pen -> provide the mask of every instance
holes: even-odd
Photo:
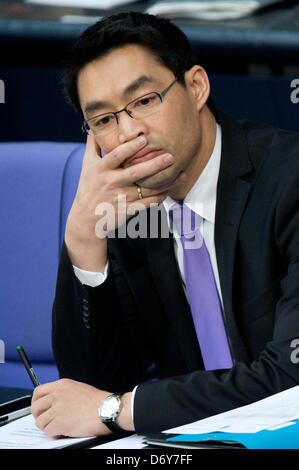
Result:
[[[17,346],[17,350],[25,367],[30,378],[34,386],[35,387],[36,387],[41,384],[40,383],[25,352],[22,346]]]

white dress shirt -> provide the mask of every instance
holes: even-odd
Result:
[[[184,203],[191,209],[202,217],[203,221],[200,227],[210,258],[218,291],[219,297],[222,304],[222,297],[219,279],[214,239],[215,216],[217,184],[219,172],[221,155],[221,128],[219,124],[216,124],[216,137],[213,151],[204,169],[184,200]],[[73,266],[75,274],[81,283],[94,287],[98,286],[104,282],[108,275],[109,263],[108,262],[103,273],[85,271]],[[178,263],[182,283],[185,290],[185,279],[183,265],[183,250],[181,242],[175,227],[173,225],[173,235],[175,255]],[[169,229],[172,232],[171,224],[169,222],[169,210],[175,202],[172,198],[168,197],[162,202],[166,211]],[[132,392],[132,415],[133,413],[134,396],[137,387]]]
[[[220,165],[221,151],[221,126],[217,124],[216,136],[214,148],[209,160],[201,174],[183,201],[189,208],[202,217],[203,221],[200,227],[210,258],[220,300],[222,300],[216,256],[214,238],[215,217],[217,184]],[[175,225],[173,225],[174,244],[174,248],[184,289],[185,287],[185,279],[183,265],[183,248]],[[171,231],[171,225],[169,222],[169,211],[171,207],[175,202],[172,198],[168,197],[163,201],[167,214],[169,230]]]

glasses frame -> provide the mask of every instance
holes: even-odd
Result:
[[[117,123],[118,125],[119,121],[118,114],[125,111],[133,120],[134,118],[132,114],[127,108],[133,103],[144,98],[149,95],[156,94],[159,98],[162,104],[164,98],[167,93],[178,80],[177,76],[171,83],[170,85],[165,88],[162,92],[150,92],[143,95],[129,102],[125,107],[118,111],[114,112],[103,113],[92,117],[87,120],[84,120],[81,126],[81,130],[86,134],[90,134],[86,128],[88,124],[88,122],[92,120],[101,116],[112,115],[114,115]],[[100,135],[98,134],[93,134],[96,135]]]

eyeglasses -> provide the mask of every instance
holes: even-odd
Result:
[[[135,119],[142,118],[150,115],[158,111],[166,94],[178,80],[176,77],[175,80],[164,90],[161,93],[155,92],[148,93],[128,103],[124,108],[116,112],[111,112],[98,115],[84,121],[81,128],[83,132],[89,134],[91,133],[96,136],[102,136],[114,131],[117,127],[119,120],[118,114],[124,111],[132,118]]]

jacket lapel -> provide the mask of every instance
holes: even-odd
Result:
[[[187,366],[190,371],[196,370],[203,367],[201,356],[191,314],[182,285],[174,253],[173,240],[172,236],[169,232],[167,222],[164,206],[161,205],[151,209],[151,215],[155,220],[158,210],[161,214],[161,233],[167,236],[162,237],[150,237],[146,238],[147,256],[152,276],[164,307],[165,314],[166,314],[172,327]]]
[[[215,244],[217,261],[224,306],[224,315],[227,329],[230,339],[234,360],[249,362],[248,353],[238,330],[233,311],[233,280],[237,240],[240,223],[251,188],[250,178],[252,177],[252,165],[249,158],[247,146],[243,128],[239,122],[219,112],[219,118],[222,130],[222,142],[221,163],[217,188],[216,216],[215,217]]]

